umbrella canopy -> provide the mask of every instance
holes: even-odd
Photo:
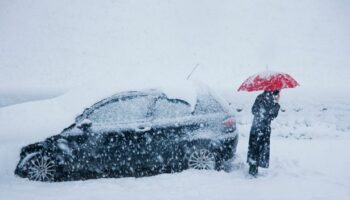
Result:
[[[280,90],[286,88],[293,88],[299,86],[298,82],[289,75],[285,73],[275,72],[269,71],[265,71],[265,72],[254,75],[250,77],[245,81],[243,83],[238,90],[239,91],[249,91],[247,92],[264,90],[271,91]]]

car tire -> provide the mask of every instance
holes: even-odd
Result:
[[[45,154],[39,153],[27,161],[27,168],[28,172],[27,176],[29,180],[36,181],[48,182],[52,182],[56,181],[57,167],[57,162],[49,156]]]
[[[216,152],[212,150],[210,141],[204,140],[197,140],[199,141],[191,142],[191,143],[186,152],[185,161],[186,164],[188,169],[207,170],[213,170],[217,169],[217,154]]]

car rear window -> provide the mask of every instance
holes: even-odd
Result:
[[[183,101],[179,100],[170,100],[165,98],[161,98],[156,101],[153,113],[154,119],[171,118],[183,117],[186,116],[191,115],[191,111],[190,106],[189,104]]]
[[[208,95],[204,95],[202,96],[198,96],[197,105],[196,105],[194,113],[197,114],[202,114],[213,113],[224,112],[224,110],[220,104],[213,96]]]

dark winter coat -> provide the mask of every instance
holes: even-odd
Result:
[[[277,102],[275,102],[273,97],[272,92],[265,91],[264,93],[259,95],[256,100],[252,108],[252,112],[254,116],[253,124],[252,125],[249,139],[248,156],[247,162],[251,165],[256,165],[260,167],[267,168],[269,167],[270,147],[271,122],[271,121],[277,117],[279,112],[280,106]]]

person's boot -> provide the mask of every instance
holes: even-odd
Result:
[[[258,166],[254,165],[250,165],[249,168],[249,174],[254,177],[256,177],[258,174]]]

